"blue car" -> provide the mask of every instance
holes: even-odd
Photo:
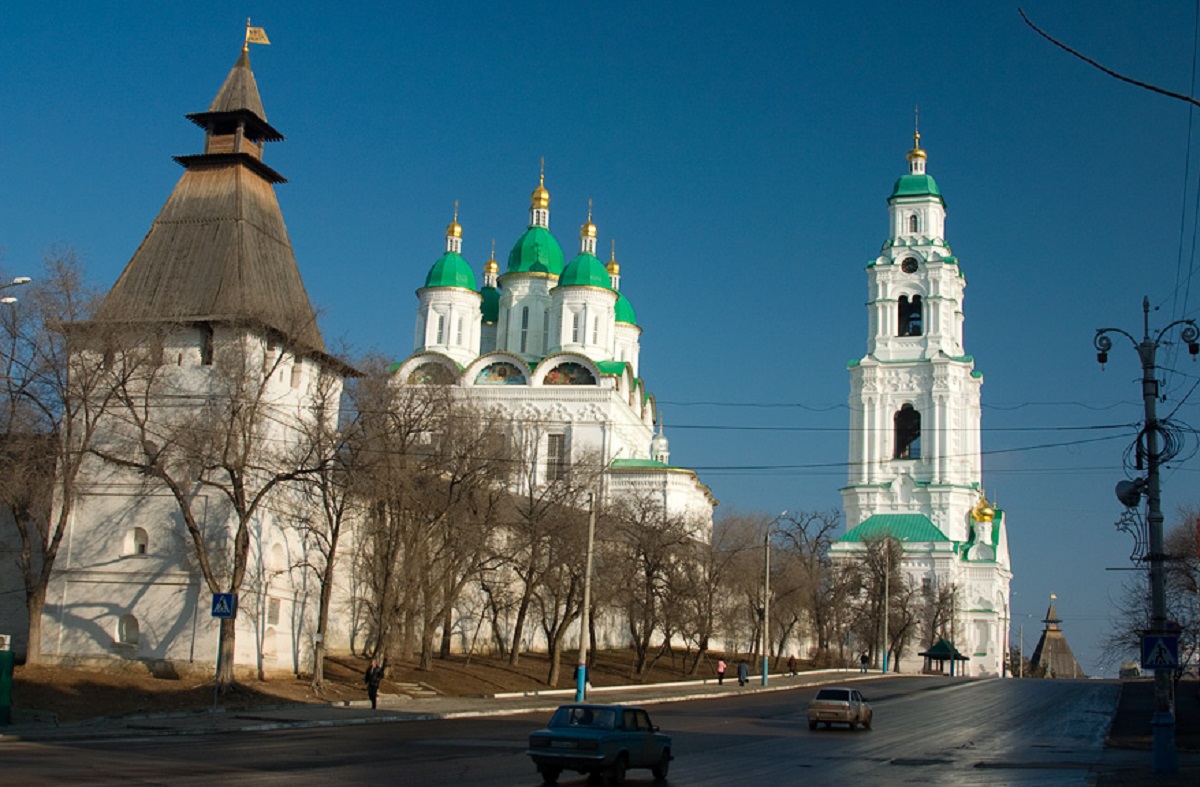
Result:
[[[623,784],[627,770],[633,768],[649,768],[657,780],[666,779],[671,759],[671,739],[652,724],[646,711],[638,707],[615,705],[574,704],[559,706],[546,728],[530,733],[528,753],[544,781],[554,785],[564,770],[588,774],[605,774],[613,784]]]

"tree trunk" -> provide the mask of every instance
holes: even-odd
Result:
[[[47,589],[46,583],[39,583],[27,597],[27,607],[29,616],[28,627],[28,641],[26,655],[26,664],[37,664],[43,661],[42,646],[42,621]]]
[[[226,693],[234,684],[234,662],[236,627],[236,620],[232,618],[223,618],[220,623],[219,663],[217,671],[217,688],[220,693]]]

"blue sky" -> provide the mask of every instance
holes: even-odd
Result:
[[[983,374],[985,486],[1007,514],[1014,567],[1013,637],[1022,622],[1030,654],[1051,593],[1084,670],[1094,673],[1110,604],[1126,578],[1131,539],[1115,530],[1122,452],[1140,415],[1137,357],[1121,345],[1101,372],[1091,344],[1097,326],[1140,331],[1143,294],[1155,305],[1154,326],[1198,311],[1181,282],[1192,264],[1199,155],[1187,105],[1117,82],[1054,48],[1023,24],[1013,3],[846,2],[813,13],[804,3],[463,2],[347,4],[291,1],[244,3],[20,3],[0,20],[5,113],[0,128],[0,265],[12,275],[36,272],[38,259],[55,243],[77,248],[97,285],[110,286],[136,248],[182,171],[170,156],[202,151],[202,134],[183,114],[205,110],[238,55],[246,17],[266,28],[273,45],[253,48],[252,61],[269,119],[288,139],[268,147],[265,160],[291,181],[277,189],[299,264],[329,346],[404,358],[411,350],[416,289],[444,246],[443,231],[458,199],[466,257],[479,274],[494,237],[500,261],[527,224],[528,198],[544,155],[553,231],[570,254],[591,198],[604,258],[614,238],[625,291],[643,327],[642,374],[659,402],[676,464],[698,468],[726,511],[834,510],[846,478],[848,361],[866,352],[866,265],[887,235],[885,200],[912,144],[913,105],[920,104],[922,144],[948,205],[947,237],[966,275],[966,346]],[[1024,9],[1041,26],[1116,70],[1185,94],[1192,90],[1194,6],[1177,2],[1028,2]],[[1197,459],[1173,463],[1163,477],[1168,524],[1179,506],[1196,502]],[[1171,358],[1164,413],[1179,405],[1200,374],[1186,356]],[[1200,399],[1192,397],[1176,413],[1183,422],[1200,423]]]

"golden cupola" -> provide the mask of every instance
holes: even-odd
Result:
[[[539,175],[539,184],[531,194],[531,208],[536,209],[548,209],[550,202],[550,195],[544,184],[544,172]]]
[[[978,522],[992,522],[995,515],[995,510],[989,502],[984,494],[981,494],[979,501],[973,509],[971,513],[972,518]]]

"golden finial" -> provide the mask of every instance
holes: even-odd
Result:
[[[459,201],[455,200],[454,207],[453,219],[450,225],[447,226],[446,233],[447,237],[453,237],[459,239],[462,237],[462,227],[457,221],[459,205]]]
[[[994,519],[995,511],[993,507],[986,498],[986,494],[981,490],[980,498],[971,513],[973,519],[980,522],[990,522]]]
[[[495,259],[495,239],[492,239],[491,244],[491,254],[489,259],[485,264],[484,272],[487,274],[494,275],[498,273],[499,267],[497,262]]]
[[[548,190],[544,186],[544,156],[541,161],[539,177],[539,185],[534,191],[531,196],[531,206],[536,209],[537,208],[545,209],[549,207],[550,197]]]
[[[606,268],[609,274],[613,276],[619,275],[620,267],[615,258],[615,239],[611,239],[611,252],[610,261],[607,263]]]
[[[581,238],[595,238],[597,235],[597,227],[592,221],[592,214],[593,204],[591,198],[588,201],[588,209],[587,220],[585,224],[581,226]]]
[[[919,105],[914,105],[914,145],[907,156],[910,161],[916,158],[926,158],[926,153],[920,146],[919,119]]]

